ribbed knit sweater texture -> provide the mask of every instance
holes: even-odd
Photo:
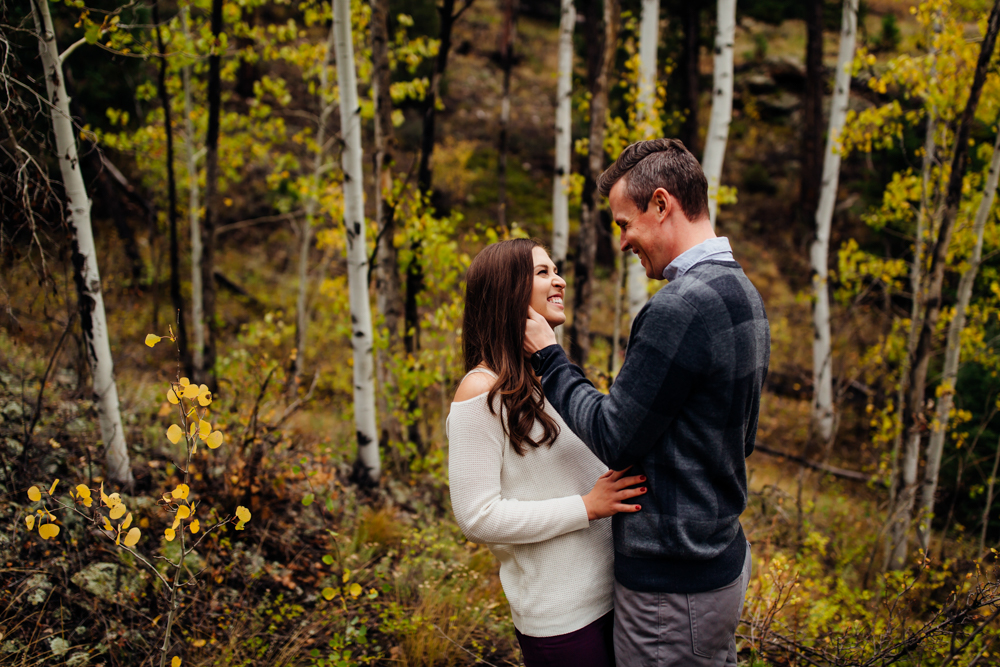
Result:
[[[762,299],[737,262],[705,260],[656,292],[634,320],[623,365],[608,395],[598,392],[556,344],[541,351],[542,384],[546,397],[575,432],[605,464],[616,470],[632,465],[629,475],[646,475],[649,492],[642,497],[641,511],[613,517],[616,580],[631,590],[645,592],[694,593],[714,590],[734,581],[742,570],[747,546],[739,519],[747,504],[746,458],[753,451],[761,394],[769,363],[770,331]]]
[[[511,609],[514,625],[524,636],[549,637],[576,631],[601,617],[612,609],[613,553],[610,518],[589,521],[582,496],[590,491],[598,477],[608,470],[570,429],[547,402],[545,408],[560,426],[560,434],[552,445],[525,446],[525,455],[518,455],[504,435],[500,416],[489,413],[485,393],[469,400],[452,403],[446,426],[449,443],[449,478],[452,507],[459,526],[470,541],[487,545],[500,562],[500,580]],[[539,438],[543,428],[537,422],[532,437]]]

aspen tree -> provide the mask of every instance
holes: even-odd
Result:
[[[921,307],[922,316],[920,334],[909,375],[909,395],[903,414],[902,428],[907,429],[906,446],[901,473],[902,481],[893,511],[892,546],[888,567],[899,569],[905,564],[908,547],[908,539],[913,508],[915,502],[920,445],[926,417],[924,413],[927,376],[930,359],[934,352],[933,337],[940,317],[945,268],[947,264],[948,252],[961,200],[964,175],[969,161],[968,144],[972,122],[979,103],[1000,26],[1000,0],[996,0],[990,13],[967,102],[955,132],[954,148],[941,221],[934,240],[926,289],[922,293]]]
[[[514,62],[514,46],[516,39],[518,0],[502,0],[503,12],[502,25],[498,45],[499,58],[503,76],[498,149],[498,223],[501,228],[507,228],[507,173],[508,139],[511,105],[511,79]]]
[[[298,287],[296,307],[296,354],[294,368],[294,378],[298,379],[303,374],[306,348],[309,310],[307,301],[309,277],[308,267],[313,235],[312,231],[319,202],[322,175],[325,170],[325,160],[326,126],[334,109],[335,103],[330,97],[328,68],[335,36],[332,26],[328,36],[325,53],[319,68],[320,85],[317,93],[321,103],[321,112],[317,126],[316,145],[313,157],[313,166],[311,191],[305,202],[305,216],[300,226],[299,243]]]
[[[969,265],[960,278],[955,309],[948,331],[942,380],[943,389],[937,401],[935,422],[929,437],[918,524],[918,545],[928,554],[931,532],[931,523],[949,417],[953,404],[961,351],[961,335],[965,325],[967,309],[971,300],[973,287],[982,261],[985,227],[992,207],[1000,173],[1000,132],[998,132],[982,199],[975,218],[973,230],[976,240]]]
[[[205,333],[201,262],[202,258],[202,242],[199,219],[200,196],[198,180],[197,151],[195,147],[191,82],[191,67],[186,63],[182,68],[183,93],[185,124],[185,143],[187,163],[189,203],[188,207],[191,247],[191,260],[192,366],[200,371],[204,364]],[[180,19],[185,43],[191,43],[188,21],[190,8],[186,5],[181,8]]]
[[[555,133],[556,137],[555,152],[555,171],[553,181],[553,225],[552,258],[559,272],[563,272],[568,248],[569,226],[568,206],[569,180],[571,169],[572,131],[571,103],[572,91],[573,51],[573,35],[576,18],[576,11],[572,0],[562,0],[558,48],[558,70]],[[563,326],[556,327],[557,340],[562,343]]]
[[[355,463],[355,478],[372,485],[378,482],[381,470],[375,409],[373,337],[368,285],[368,261],[365,237],[361,134],[361,113],[354,60],[350,0],[333,0],[333,29],[340,98],[341,131],[344,147],[342,152],[344,217],[347,245],[349,296],[352,326],[351,337],[353,356],[355,425],[358,444],[358,457]]]
[[[703,159],[703,169],[708,182],[708,199],[710,219],[714,229],[716,221],[718,196],[732,113],[734,68],[733,53],[735,34],[735,24],[736,0],[718,0],[717,9],[717,26],[713,64],[713,102]]]
[[[71,256],[77,290],[82,333],[92,373],[93,392],[102,438],[105,444],[108,477],[123,484],[132,485],[133,479],[121,416],[99,270],[90,216],[91,203],[86,193],[70,112],[70,101],[66,91],[62,63],[64,57],[58,53],[56,38],[47,0],[31,0],[31,10],[37,34],[57,155],[67,200],[67,219],[73,232]]]
[[[640,128],[640,135],[643,140],[655,139],[655,126],[659,124],[650,122],[651,115],[655,113],[656,79],[659,18],[659,0],[643,0],[640,30],[640,41],[639,50],[640,60],[637,108],[637,118]],[[648,299],[648,280],[644,268],[636,255],[630,252],[625,255],[625,260],[627,276],[626,280],[629,318],[633,321]]]
[[[829,290],[827,282],[830,232],[838,186],[841,156],[840,139],[848,109],[851,73],[856,41],[858,0],[844,0],[840,44],[826,146],[824,155],[820,197],[815,217],[815,235],[810,252],[813,277],[813,314],[814,336],[813,347],[814,383],[812,409],[812,421],[815,432],[823,442],[829,442],[834,433],[834,411],[833,404]]]

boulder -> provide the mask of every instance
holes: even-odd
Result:
[[[92,563],[72,576],[72,582],[89,593],[102,600],[109,602],[120,601],[121,597],[139,597],[147,586],[147,574],[124,568],[116,563]]]

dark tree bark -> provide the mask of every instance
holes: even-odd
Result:
[[[800,222],[811,227],[818,204],[822,173],[823,151],[822,135],[823,119],[822,102],[825,85],[822,57],[823,53],[823,0],[809,0],[805,3],[807,30],[806,65],[806,85],[803,103],[803,128],[801,146],[801,169],[799,210],[801,215]]]
[[[516,24],[518,8],[518,0],[503,0],[503,21],[498,43],[498,56],[503,78],[503,88],[499,135],[498,158],[498,224],[505,229],[507,225],[507,195],[506,191],[507,179],[508,131],[510,117],[510,95],[511,77],[514,61],[514,45],[516,37]]]
[[[170,100],[166,85],[167,56],[162,37],[158,7],[158,2],[154,2],[152,8],[152,16],[156,29],[157,46],[159,53],[158,92],[164,112],[164,125],[166,141],[166,159],[168,194],[168,208],[170,255],[170,290],[174,313],[173,321],[175,325],[180,357],[186,373],[190,376],[194,373],[188,348],[185,320],[185,309],[180,286],[179,250],[177,228],[177,197],[174,164],[174,156]]]
[[[590,323],[599,216],[597,187],[596,180],[603,170],[604,160],[603,144],[608,103],[608,85],[616,47],[620,9],[619,0],[590,0],[585,10],[588,42],[591,46],[588,59],[588,84],[591,93],[589,147],[584,174],[581,217],[574,270],[574,299],[573,322],[570,332],[570,358],[582,367],[587,361],[590,349]]]
[[[203,250],[201,266],[204,313],[208,334],[206,338],[202,368],[198,369],[199,381],[205,383],[215,392],[217,386],[215,372],[217,328],[215,313],[216,290],[214,276],[214,263],[215,231],[220,208],[218,155],[221,103],[221,54],[214,48],[208,59],[208,100],[209,110],[206,140],[206,182],[205,215],[201,228]],[[211,30],[216,47],[223,27],[222,10],[222,0],[212,0],[211,17]]]
[[[682,10],[683,32],[683,48],[680,61],[682,84],[682,107],[686,114],[681,131],[681,139],[690,152],[696,155],[701,153],[698,138],[699,79],[700,17],[699,3],[693,2],[684,2]]]

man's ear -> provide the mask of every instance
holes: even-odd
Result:
[[[662,217],[669,215],[672,204],[671,198],[668,192],[663,188],[657,188],[654,192],[651,199],[650,206],[654,207],[654,210],[658,217]]]

